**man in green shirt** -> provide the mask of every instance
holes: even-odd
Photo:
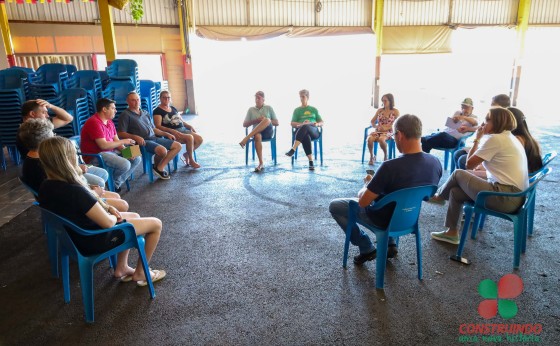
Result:
[[[243,149],[252,136],[254,139],[255,150],[260,164],[255,168],[255,172],[260,172],[264,169],[264,165],[262,157],[262,141],[265,140],[271,139],[274,133],[273,126],[278,126],[279,124],[278,120],[272,107],[264,104],[265,97],[263,91],[258,91],[255,95],[255,106],[249,108],[245,119],[242,126],[246,127],[253,126],[252,132],[248,133],[239,144]]]
[[[309,95],[309,90],[304,89],[299,92],[301,102],[301,106],[294,110],[291,122],[291,126],[297,129],[293,146],[286,154],[286,155],[290,157],[294,155],[295,151],[300,144],[302,144],[306,155],[309,161],[309,170],[314,170],[311,142],[319,137],[321,134],[317,128],[323,126],[323,121],[316,108],[308,105]]]

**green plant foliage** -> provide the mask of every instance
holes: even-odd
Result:
[[[143,18],[144,12],[143,4],[143,0],[130,0],[129,5],[130,13],[133,20],[137,22],[141,20]]]

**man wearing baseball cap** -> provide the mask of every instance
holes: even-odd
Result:
[[[452,148],[456,147],[460,139],[470,132],[474,132],[478,123],[477,117],[473,113],[473,102],[471,98],[465,98],[461,104],[461,110],[454,113],[454,116],[447,119],[446,127],[443,132],[432,133],[432,134],[421,138],[422,148],[424,152],[429,153],[434,148]]]

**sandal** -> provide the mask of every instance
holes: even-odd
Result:
[[[185,166],[189,166],[189,162],[188,164],[186,157],[183,155],[182,155],[179,157],[181,161],[182,161]]]
[[[254,172],[257,172],[258,173],[263,171],[264,169],[264,165],[260,165],[255,168]]]
[[[151,280],[152,278],[152,283],[154,283],[161,280],[162,279],[166,276],[166,272],[163,270],[150,270]],[[141,281],[137,281],[137,286],[142,287],[147,286],[147,284],[148,284],[146,280],[139,280]]]
[[[163,170],[164,171],[159,171],[156,166],[155,163],[152,168],[154,173],[160,178],[166,180],[170,179],[169,174],[167,171]]]

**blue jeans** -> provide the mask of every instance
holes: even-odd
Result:
[[[462,149],[455,151],[453,159],[455,160],[457,169],[461,169],[465,170],[466,168],[466,161],[468,152],[466,150]]]
[[[88,185],[96,185],[102,187],[104,187],[106,182],[107,182],[109,175],[109,173],[104,169],[99,167],[93,166],[89,167],[88,166],[87,172],[83,174],[87,181]]]
[[[439,132],[437,133],[433,133],[427,136],[421,137],[422,150],[428,154],[433,148],[455,148],[459,140],[445,132]]]
[[[329,210],[332,216],[345,233],[348,223],[349,200],[359,201],[355,198],[339,198],[331,201],[329,206]],[[351,243],[359,248],[360,254],[366,254],[371,252],[376,249],[368,235],[359,228],[357,224],[354,224],[352,230],[350,240]],[[375,226],[367,214],[365,208],[360,208],[358,216],[359,221]],[[395,240],[393,238],[389,238],[389,244],[395,244]]]
[[[109,152],[105,151],[99,153],[103,159],[105,164],[108,168],[113,170],[113,179],[115,187],[118,188],[126,181],[141,162],[141,157],[136,157],[130,160],[120,156],[114,152]],[[91,161],[95,164],[99,164],[95,158]]]

